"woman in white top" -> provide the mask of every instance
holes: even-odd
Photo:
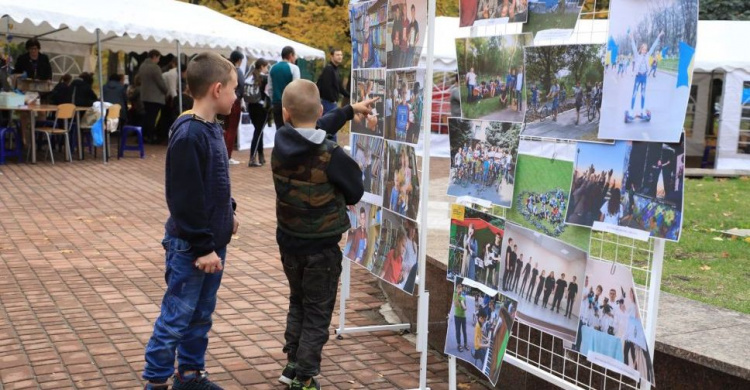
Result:
[[[621,202],[621,191],[617,188],[610,189],[610,198],[601,208],[599,221],[613,225],[619,225],[620,220],[624,214],[624,208]]]

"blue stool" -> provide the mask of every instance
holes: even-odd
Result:
[[[0,165],[5,164],[5,157],[17,157],[19,161],[23,161],[23,153],[21,140],[20,133],[17,128],[9,127],[0,128]],[[15,147],[11,149],[6,149],[5,147],[6,135],[10,135],[12,134],[14,138]]]
[[[143,159],[145,155],[143,139],[142,128],[139,126],[124,126],[121,133],[120,146],[118,153],[118,159],[123,158],[123,151],[140,151],[140,158]],[[138,144],[137,146],[128,146],[126,141],[127,141],[128,134],[133,133],[137,136]]]

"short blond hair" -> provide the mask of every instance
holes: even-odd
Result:
[[[203,98],[207,93],[211,85],[218,82],[226,86],[231,78],[232,72],[235,72],[234,65],[218,54],[209,52],[205,52],[198,55],[190,61],[187,67],[186,76],[189,92],[192,97],[196,99]]]
[[[322,108],[320,98],[319,91],[315,83],[304,79],[297,79],[288,84],[284,90],[282,97],[282,107],[285,108],[289,115],[292,123],[305,123],[316,122],[320,116]]]

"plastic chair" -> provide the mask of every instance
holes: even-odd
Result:
[[[16,128],[10,127],[0,127],[0,165],[5,164],[6,157],[17,157],[19,161],[23,161],[23,152],[21,139],[20,135],[20,131]],[[11,135],[14,137],[13,140],[15,147],[8,149],[5,148],[6,135],[10,136]]]
[[[138,126],[131,126],[127,125],[123,127],[121,134],[120,145],[118,152],[118,159],[122,158],[125,151],[140,151],[140,157],[142,160],[145,156],[144,144],[143,140],[142,127]],[[127,138],[130,133],[134,133],[137,137],[138,145],[136,146],[133,145],[129,146],[127,144]]]
[[[66,154],[69,162],[72,162],[72,156],[69,137],[69,134],[75,111],[75,104],[59,104],[53,125],[49,127],[45,126],[35,128],[35,133],[41,133],[45,135],[48,143],[48,153],[54,165],[54,158],[51,137],[53,135],[64,135],[65,139]],[[58,126],[61,119],[64,122],[63,127]]]

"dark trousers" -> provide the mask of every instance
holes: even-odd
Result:
[[[513,290],[517,292],[518,284],[518,282],[520,278],[520,271],[516,271],[518,272],[514,273],[512,289]]]
[[[532,278],[530,285],[527,291],[526,298],[528,300],[530,300],[532,295],[534,291],[536,280],[538,278]]]
[[[529,274],[525,274],[521,285],[520,294],[521,298],[524,294],[525,288],[526,288],[529,276]]]
[[[321,352],[329,338],[329,328],[335,304],[338,283],[341,272],[342,252],[337,246],[309,255],[297,255],[281,252],[281,258],[290,289],[289,306],[283,351],[287,354],[290,362],[296,362],[296,377],[304,381],[320,373]]]
[[[563,294],[558,294],[556,293],[553,299],[552,307],[551,310],[555,310],[559,313],[560,306],[563,296]]]
[[[541,293],[542,292],[544,283],[542,282],[540,282],[535,295],[535,299],[534,303],[535,305],[538,304],[538,303]]]
[[[282,112],[282,107],[281,103],[276,104],[276,103],[272,105],[274,123],[277,130],[284,125],[284,122]]]
[[[160,135],[156,134],[156,121],[159,113],[164,106],[163,104],[151,102],[143,102],[145,112],[143,122],[143,133],[145,138],[151,140],[161,138]]]
[[[232,106],[231,111],[229,115],[226,119],[225,126],[225,130],[224,137],[228,155],[229,159],[232,157],[232,153],[235,147],[239,123],[241,118],[241,103],[240,99],[236,99]]]
[[[503,288],[504,290],[508,290],[513,277],[513,269],[505,268],[505,271],[503,277]]]
[[[461,346],[461,332],[463,335],[464,345],[468,344],[467,332],[466,327],[466,318],[462,317],[454,316],[455,329],[456,339],[458,346]]]
[[[265,127],[268,113],[267,109],[263,106],[259,104],[249,104],[248,109],[251,121],[254,127],[254,131],[252,141],[250,155],[250,161],[253,161],[256,157],[264,161],[263,152],[263,131]]]
[[[551,290],[549,290],[545,289],[543,297],[542,306],[544,308],[546,308],[548,303],[549,297],[551,293]]]
[[[566,307],[565,316],[570,317],[570,316],[572,313],[573,306],[575,297],[574,295],[569,295],[567,301]]]

